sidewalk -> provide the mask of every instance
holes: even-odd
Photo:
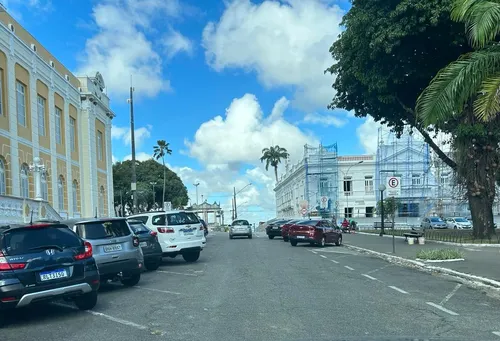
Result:
[[[436,263],[432,263],[432,265],[450,269],[464,273],[500,281],[500,248],[478,247],[467,247],[441,244],[430,241],[426,241],[424,245],[408,245],[403,238],[395,237],[395,247],[396,253],[392,254],[392,237],[381,237],[377,235],[353,234],[344,234],[344,244],[356,246],[378,252],[405,258],[415,260],[417,252],[422,249],[460,249],[464,254],[464,261]]]

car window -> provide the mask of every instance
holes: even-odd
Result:
[[[46,245],[56,245],[62,248],[78,247],[82,245],[82,240],[72,231],[65,225],[58,225],[57,227],[35,228],[18,228],[8,232],[4,235],[2,248],[11,256],[24,254],[32,252],[30,249]]]
[[[101,221],[82,223],[76,225],[76,231],[79,236],[85,239],[100,239],[121,237],[130,235],[131,233],[129,226],[125,220],[111,220],[109,221]]]
[[[249,225],[249,222],[246,220],[235,220],[232,224],[232,226],[236,226]]]
[[[145,225],[147,222],[149,217],[147,216],[136,216],[138,217],[133,217],[134,220],[139,220],[143,222]]]
[[[161,214],[152,217],[152,224],[155,225],[166,225],[165,214]]]
[[[190,212],[189,213],[181,212],[177,212],[179,213],[174,213],[166,214],[167,220],[167,226],[183,225],[188,224],[199,223],[199,221],[195,214]]]
[[[146,234],[151,232],[143,223],[135,222],[131,223],[130,221],[129,224],[132,230],[135,234]]]
[[[432,217],[434,218],[430,218],[431,222],[442,222],[442,219],[438,217]]]
[[[455,220],[454,218],[455,222],[467,222],[469,221],[463,218],[455,218]]]
[[[186,215],[189,222],[189,223],[193,224],[196,223],[200,223],[200,220],[194,213],[190,212],[185,212]]]
[[[301,222],[300,226],[301,225],[316,226],[318,223],[318,221],[316,220],[309,220]]]

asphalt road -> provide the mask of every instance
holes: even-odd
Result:
[[[98,304],[92,312],[81,312],[66,303],[42,305],[16,311],[10,318],[9,327],[0,330],[0,340],[23,341],[40,339],[53,341],[184,340],[232,341],[237,340],[277,341],[310,340],[392,340],[426,338],[453,340],[500,340],[500,301],[447,279],[392,265],[379,259],[356,253],[345,248],[332,246],[321,249],[309,246],[292,247],[280,239],[268,240],[263,234],[251,240],[245,239],[229,240],[226,233],[211,235],[199,261],[189,265],[181,259],[166,259],[158,271],[145,273],[137,288],[125,288],[119,285],[108,285],[101,290]],[[351,236],[345,235],[345,242]]]

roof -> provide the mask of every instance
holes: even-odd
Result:
[[[17,223],[0,225],[0,232],[9,230],[14,229],[22,228],[39,225],[50,226],[66,225],[66,224],[55,221],[50,221],[52,222],[36,222],[32,224],[28,223],[21,224]]]
[[[103,217],[99,218],[77,218],[61,221],[62,224],[70,225],[72,226],[73,225],[85,223],[99,222],[106,221],[115,221],[126,220],[126,218],[122,217]]]
[[[144,212],[136,214],[126,217],[127,220],[132,219],[135,217],[143,216],[148,215],[164,214],[172,214],[184,212],[187,213],[194,213],[194,212],[187,210],[172,210],[170,211],[160,211]]]

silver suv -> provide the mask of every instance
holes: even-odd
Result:
[[[229,234],[229,238],[232,239],[236,236],[246,236],[250,239],[252,239],[252,229],[248,221],[246,220],[236,220],[234,221],[233,221],[230,227]]]
[[[88,219],[77,219],[67,220],[61,223],[66,225],[83,239],[92,245],[93,252],[93,256],[97,264],[101,280],[103,283],[109,280],[120,280],[123,285],[130,286],[134,286],[139,282],[144,263],[144,259],[140,244],[139,238],[135,236],[125,218],[92,218]]]

